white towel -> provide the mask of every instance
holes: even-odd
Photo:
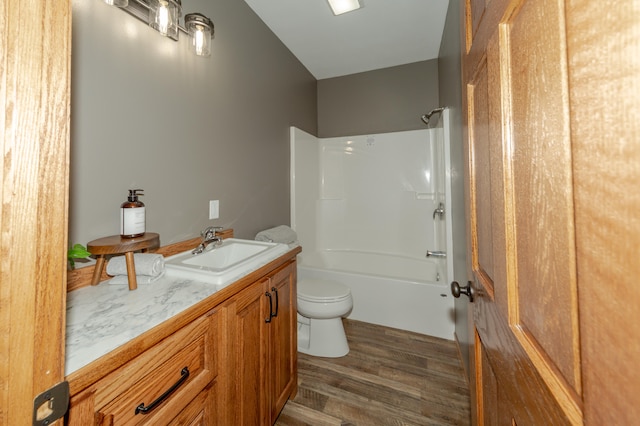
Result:
[[[297,243],[297,235],[295,231],[289,227],[285,225],[281,225],[276,227],[265,230],[260,232],[256,235],[255,240],[262,241],[280,243],[288,244]]]
[[[137,284],[148,284],[157,281],[165,275],[165,273],[163,270],[159,275],[155,276],[143,275],[136,275],[136,280]],[[113,284],[117,285],[128,284],[129,282],[127,275],[117,275],[109,280],[109,284]]]
[[[165,268],[163,256],[159,254],[147,253],[134,253],[134,261],[136,273],[137,276],[145,276],[156,277],[163,273]],[[107,264],[106,273],[111,276],[124,275],[126,278],[127,274],[126,260],[124,255],[111,258]]]

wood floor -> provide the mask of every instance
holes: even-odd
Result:
[[[312,357],[298,353],[299,386],[297,396],[286,404],[276,423],[280,426],[323,425],[393,426],[398,425],[470,425],[469,391],[455,342],[351,320],[344,320],[351,353],[341,358],[326,358]]]

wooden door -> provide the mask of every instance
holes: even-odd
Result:
[[[477,298],[473,315],[476,332],[475,364],[476,414],[479,424],[578,424],[582,422],[581,398],[582,388],[579,339],[571,144],[569,129],[569,101],[564,12],[562,2],[552,0],[495,1],[468,1],[464,71],[469,171],[469,201],[472,279]]]
[[[68,176],[71,26],[71,6],[69,1],[3,0],[0,9],[0,105],[0,126],[3,132],[0,142],[3,158],[3,171],[0,175],[2,189],[0,203],[0,425],[23,425],[32,423],[34,397],[64,379],[64,326],[65,320]]]
[[[637,395],[640,385],[633,363],[638,360],[638,331],[621,331],[623,319],[639,318],[631,303],[624,303],[627,297],[638,303],[638,287],[631,284],[638,275],[638,262],[618,246],[640,248],[640,229],[627,224],[638,223],[640,151],[637,113],[632,123],[618,123],[626,130],[618,131],[614,114],[603,107],[609,99],[608,87],[618,88],[616,101],[625,105],[620,112],[638,110],[637,92],[624,92],[623,86],[638,89],[638,37],[640,26],[639,1],[609,2],[606,6],[582,0],[466,0],[463,16],[463,103],[468,166],[467,186],[470,274],[476,294],[473,318],[476,340],[472,386],[475,390],[472,414],[476,424],[630,424],[637,419],[637,404],[626,402],[619,394]],[[602,214],[609,215],[609,189],[616,197],[613,204],[621,210],[613,215],[631,222],[607,221],[604,226],[593,226]],[[619,253],[614,268],[595,253]],[[600,117],[610,117],[613,129],[591,124]],[[609,280],[605,270],[616,269],[617,284]],[[598,142],[610,134],[619,136],[608,140],[610,147]],[[619,324],[602,320],[607,315],[615,315]],[[608,207],[600,211],[593,208],[601,201]],[[595,179],[592,170],[604,171]]]

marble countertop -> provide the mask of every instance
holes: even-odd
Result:
[[[104,355],[205,299],[217,291],[216,285],[189,279],[166,276],[152,283],[146,284],[139,283],[136,290],[130,291],[127,284],[111,284],[105,281],[95,286],[88,286],[73,291],[67,294],[65,365],[65,377]],[[229,280],[230,284],[266,265],[281,256],[277,255]]]
[[[194,305],[216,292],[216,286],[208,283],[164,277],[150,284],[139,284],[136,290],[130,291],[127,284],[117,285],[104,282],[96,286],[87,286],[71,292],[67,295],[66,342],[65,375],[68,375]]]

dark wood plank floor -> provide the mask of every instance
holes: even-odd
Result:
[[[351,353],[339,359],[312,357],[298,353],[298,395],[285,406],[275,424],[281,426],[298,426],[351,425],[374,426],[411,425],[470,425],[469,390],[455,343],[447,340],[351,320],[344,320]]]

